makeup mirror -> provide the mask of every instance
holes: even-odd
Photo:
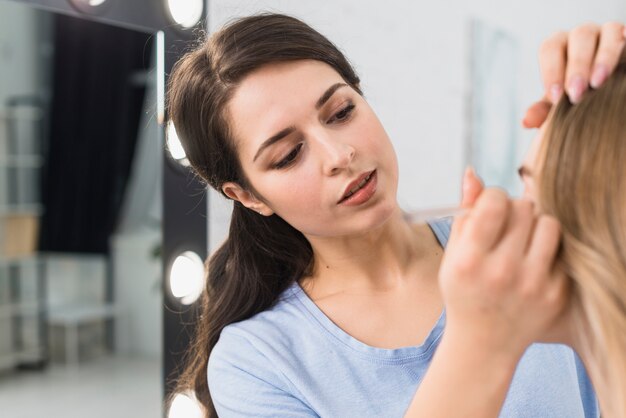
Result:
[[[163,111],[163,34],[98,21],[72,13],[51,12],[25,2],[0,1],[0,214],[0,404],[6,416],[36,416],[44,404],[48,416],[92,416],[162,416],[162,270],[161,263]],[[132,393],[133,404],[128,404],[128,393]],[[31,402],[35,390],[37,401]]]

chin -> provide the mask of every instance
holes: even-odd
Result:
[[[394,216],[400,209],[396,201],[391,199],[385,199],[385,201],[380,202],[367,211],[364,217],[365,225],[363,225],[363,230],[375,229],[381,227],[394,217]]]

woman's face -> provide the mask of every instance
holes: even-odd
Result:
[[[224,184],[224,191],[247,206],[266,215],[276,213],[301,232],[310,236],[337,236],[353,234],[381,225],[397,207],[396,198],[398,172],[396,156],[388,136],[380,122],[366,101],[348,85],[332,67],[319,61],[304,60],[266,65],[244,78],[228,105],[227,112],[241,166],[254,191],[245,191],[233,183]]]

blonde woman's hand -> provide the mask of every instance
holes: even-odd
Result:
[[[590,85],[593,89],[599,87],[614,70],[626,42],[626,30],[623,24],[619,22],[608,22],[603,25],[591,24],[584,24],[576,27],[568,32],[557,32],[545,40],[540,47],[539,58],[540,67],[544,88],[544,98],[529,107],[523,120],[523,125],[528,128],[536,128],[541,126],[546,119],[552,105],[558,101],[564,91],[573,103],[577,103]]]
[[[447,317],[446,330],[447,338],[463,344],[477,344],[495,354],[520,358],[527,346],[543,336],[563,310],[568,299],[568,284],[565,276],[553,268],[554,260],[560,240],[560,226],[554,218],[543,215],[536,216],[532,202],[525,200],[510,200],[502,190],[486,189],[481,192],[472,208],[464,214],[456,218],[440,270],[439,279]]]

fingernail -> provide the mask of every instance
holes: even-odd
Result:
[[[569,97],[572,103],[578,103],[581,98],[585,88],[585,82],[582,76],[575,76],[572,80],[569,85]]]
[[[590,84],[593,89],[597,88],[601,86],[604,81],[605,81],[609,74],[608,68],[603,64],[598,64],[594,69],[591,77]]]
[[[558,102],[561,96],[563,91],[561,85],[559,84],[553,84],[550,89],[550,93],[552,101],[555,105]]]

